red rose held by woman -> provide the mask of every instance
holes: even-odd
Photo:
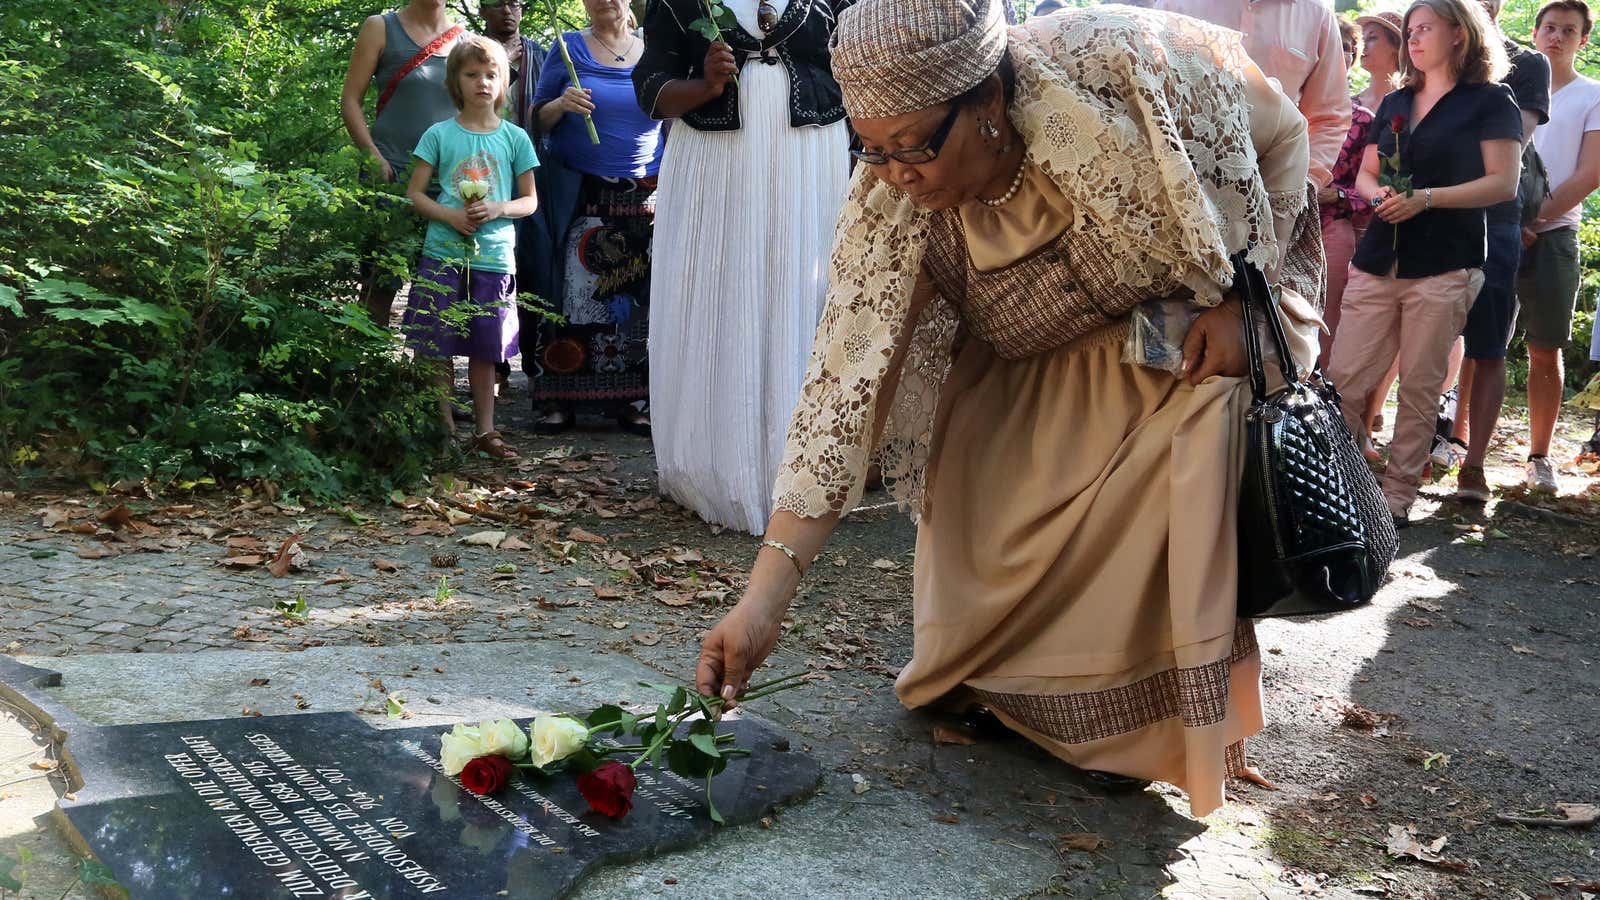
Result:
[[[620,818],[632,809],[631,799],[637,783],[635,773],[627,766],[614,761],[603,762],[595,769],[579,777],[577,784],[579,791],[593,810],[613,818]]]
[[[483,795],[492,794],[505,786],[514,772],[514,766],[506,757],[496,755],[475,758],[466,764],[459,776],[463,787],[474,794]]]
[[[1406,116],[1402,114],[1393,116],[1391,120],[1391,130],[1397,133],[1402,132],[1405,128],[1408,120]]]

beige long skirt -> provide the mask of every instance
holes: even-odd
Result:
[[[1123,329],[1112,327],[1051,352],[1019,360],[1005,360],[980,341],[965,345],[947,382],[936,427],[939,443],[916,547],[914,656],[897,681],[896,692],[906,706],[922,706],[965,684],[1011,728],[1073,765],[1172,783],[1187,791],[1193,813],[1201,817],[1223,804],[1225,779],[1244,764],[1243,740],[1263,728],[1259,657],[1252,627],[1236,618],[1236,514],[1249,388],[1242,378],[1213,378],[1195,388],[1159,370],[1122,363]]]

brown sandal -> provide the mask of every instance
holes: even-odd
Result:
[[[503,440],[503,436],[500,431],[496,430],[474,436],[472,444],[474,450],[482,452],[495,459],[505,460],[519,458],[518,452]]]

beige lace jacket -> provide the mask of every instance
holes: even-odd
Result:
[[[1262,179],[1252,135],[1249,81],[1266,84],[1243,51],[1238,34],[1193,20],[1127,7],[1102,7],[1030,20],[1008,33],[1018,89],[1009,115],[1026,141],[1029,162],[1047,173],[1073,206],[1075,228],[1087,229],[1111,251],[1123,282],[1134,287],[1181,284],[1193,289],[1198,303],[1215,306],[1232,275],[1230,254],[1249,245],[1255,263],[1274,270],[1294,217],[1306,203],[1304,139],[1288,183],[1269,193]],[[775,507],[807,518],[842,512],[859,502],[868,468],[875,461],[900,508],[919,518],[940,390],[952,365],[952,345],[961,324],[955,305],[927,289],[916,290],[927,238],[928,214],[863,166],[856,174],[835,234],[829,295],[774,490]]]

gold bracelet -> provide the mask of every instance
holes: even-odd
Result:
[[[806,570],[795,551],[783,542],[771,539],[762,541],[761,547],[771,547],[780,551],[788,558],[795,568],[798,576],[803,578]]]

